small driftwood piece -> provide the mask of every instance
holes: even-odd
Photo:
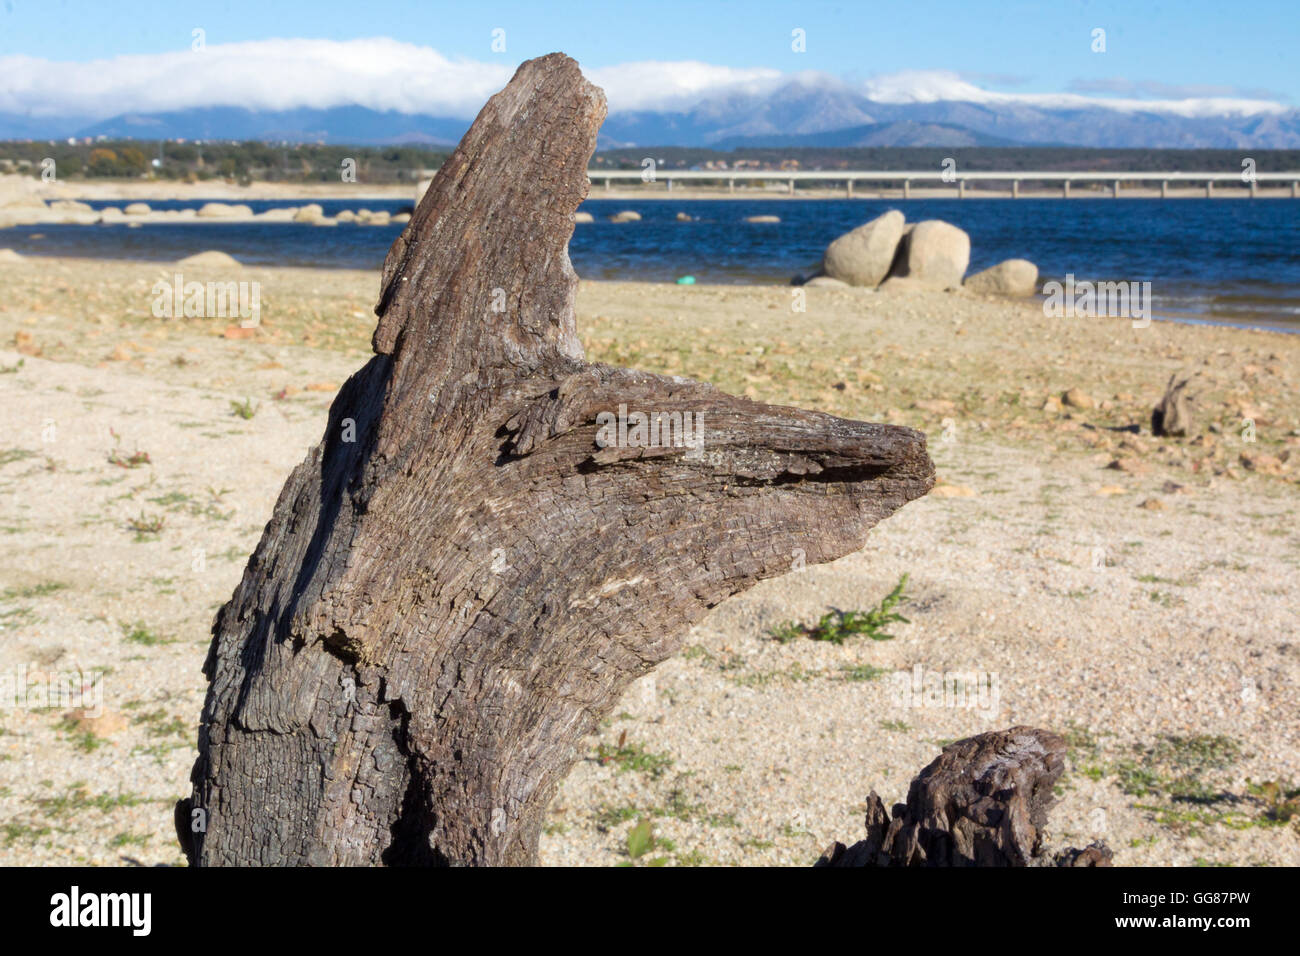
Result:
[[[874,790],[867,797],[866,838],[850,847],[837,842],[827,849],[816,865],[840,867],[900,867],[1111,866],[1111,851],[1100,843],[1047,856],[1042,849],[1043,834],[1055,784],[1063,770],[1066,745],[1060,736],[1020,725],[1004,731],[989,732],[951,744],[911,782],[906,803],[894,805],[892,819]]]
[[[1158,437],[1185,437],[1192,433],[1194,427],[1191,413],[1188,406],[1190,400],[1185,391],[1190,381],[1190,377],[1178,382],[1176,374],[1171,376],[1162,399],[1152,411],[1151,422],[1152,434]]]
[[[574,324],[575,275],[566,252],[606,103],[570,58],[555,54],[524,63],[504,90],[492,97],[439,173],[384,264],[373,357],[337,394],[322,442],[290,476],[240,584],[215,621],[192,796],[177,805],[177,830],[190,862],[201,865],[531,864],[548,800],[577,757],[577,747],[632,681],[676,651],[683,630],[724,599],[803,560],[823,563],[862,548],[872,525],[933,486],[924,435],[906,428],[857,422],[733,397],[699,382],[586,363]],[[658,442],[639,416],[659,425]]]

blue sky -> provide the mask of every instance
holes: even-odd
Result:
[[[210,3],[55,0],[0,0],[0,90],[26,85],[15,78],[19,68],[57,73],[61,64],[189,51],[193,28],[203,28],[209,48],[271,39],[310,38],[340,41],[384,37],[436,52],[446,59],[508,68],[529,57],[559,49],[575,56],[586,69],[610,68],[643,61],[693,61],[735,69],[828,73],[854,83],[902,71],[944,70],[985,90],[1013,93],[1076,93],[1137,98],[1234,97],[1300,105],[1300,23],[1295,0],[1257,0],[1248,4],[1217,2],[981,2],[689,2],[662,0],[640,3],[415,2],[411,0],[359,0],[349,3],[249,0]],[[806,53],[791,50],[791,30],[806,30]],[[506,30],[506,53],[492,51],[492,29]],[[1106,30],[1106,53],[1092,51],[1094,28]]]

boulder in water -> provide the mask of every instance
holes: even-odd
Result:
[[[594,222],[594,217],[591,213],[583,211],[578,211],[573,214],[573,219],[575,223],[590,223]]]
[[[959,287],[969,262],[970,248],[969,235],[957,227],[939,220],[928,220],[916,224],[901,240],[891,275],[913,279],[924,285],[941,288]]]
[[[610,217],[610,221],[617,223],[640,221],[642,217],[639,213],[629,210],[625,210],[617,213]]]
[[[127,204],[123,211],[126,216],[139,216],[151,214],[151,208],[148,204],[141,202],[135,202]]]
[[[891,210],[834,240],[827,248],[823,262],[823,268],[826,275],[854,286],[876,286],[887,276],[902,234],[905,220],[903,214],[896,210]]]
[[[201,218],[229,218],[252,217],[253,213],[252,208],[244,204],[229,204],[221,202],[210,202],[203,205],[197,212],[197,216]]]

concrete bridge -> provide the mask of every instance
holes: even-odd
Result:
[[[1170,185],[1203,185],[1205,197],[1213,197],[1216,184],[1248,189],[1251,197],[1258,196],[1261,184],[1279,187],[1292,198],[1300,198],[1300,172],[1255,173],[1245,180],[1242,171],[1210,172],[1138,172],[1012,171],[1008,172],[921,170],[876,171],[701,170],[655,170],[653,179],[648,179],[649,170],[610,170],[588,169],[588,175],[593,184],[602,182],[605,190],[613,189],[613,183],[665,184],[670,193],[676,183],[698,182],[727,183],[728,192],[734,193],[738,182],[785,182],[789,193],[793,196],[799,183],[843,184],[846,197],[853,198],[855,183],[901,183],[903,198],[910,198],[912,183],[934,183],[955,188],[957,198],[966,198],[968,183],[998,182],[1010,184],[1013,199],[1021,196],[1021,182],[1059,183],[1062,196],[1069,199],[1071,183],[1106,184],[1112,197],[1120,197],[1123,183],[1159,184],[1161,198],[1170,196]]]

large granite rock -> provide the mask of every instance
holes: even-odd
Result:
[[[902,239],[890,275],[913,279],[924,285],[945,288],[960,286],[969,261],[970,251],[969,235],[957,227],[939,220],[927,220],[914,225]]]
[[[827,248],[823,262],[823,274],[855,286],[876,286],[887,276],[903,232],[905,218],[898,210],[891,210],[833,241]]]
[[[967,278],[964,284],[969,291],[986,294],[1023,297],[1033,295],[1037,289],[1038,268],[1031,261],[1014,258],[1006,260]]]

